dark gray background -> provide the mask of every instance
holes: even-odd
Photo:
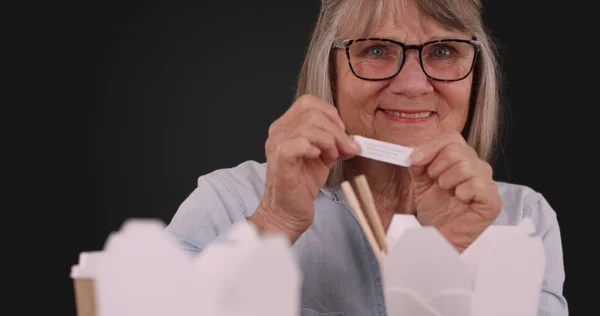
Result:
[[[65,255],[59,259],[58,282],[52,286],[59,295],[53,305],[61,315],[75,314],[70,271],[80,251],[101,250],[108,234],[118,229],[125,219],[134,217],[159,218],[167,224],[179,205],[194,188],[198,176],[218,168],[231,167],[245,160],[264,160],[263,148],[269,124],[286,110],[293,96],[297,74],[319,9],[319,0],[272,1],[203,2],[199,1],[152,3],[148,2],[95,3],[73,4],[57,15],[56,23],[63,27],[61,37],[66,44],[60,52],[74,72],[66,101],[73,104],[70,117],[70,191],[63,190],[69,203],[62,217],[66,225]],[[595,180],[585,162],[586,154],[581,151],[590,141],[584,129],[592,129],[584,120],[597,103],[589,86],[582,77],[588,68],[577,66],[582,57],[593,56],[593,49],[577,44],[584,31],[565,21],[574,19],[563,4],[519,5],[511,1],[486,1],[485,22],[501,45],[501,61],[505,74],[506,113],[508,118],[502,150],[495,165],[495,179],[528,185],[544,194],[557,211],[563,234],[567,279],[565,290],[573,316],[583,313],[591,291],[579,288],[588,277],[581,268],[588,254],[589,234],[581,230],[582,217],[598,210],[592,200],[596,185],[585,185],[582,181]]]

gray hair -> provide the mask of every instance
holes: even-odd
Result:
[[[481,158],[488,161],[492,158],[493,150],[497,142],[500,123],[500,111],[499,88],[500,78],[497,66],[495,47],[484,28],[481,16],[481,0],[418,0],[406,1],[400,0],[402,6],[405,10],[407,5],[415,5],[420,11],[436,20],[444,27],[461,31],[474,35],[482,45],[474,71],[474,79],[468,121],[462,133],[471,147],[473,147]],[[351,37],[353,33],[367,34],[378,25],[385,8],[390,8],[397,13],[398,0],[322,0],[321,12],[312,35],[299,76],[295,99],[308,93],[335,105],[335,64],[331,48],[334,41]],[[325,186],[332,187],[343,181],[343,162],[339,161],[332,168]],[[394,14],[396,20],[399,14]]]

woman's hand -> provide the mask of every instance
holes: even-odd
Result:
[[[292,243],[311,225],[314,218],[314,200],[327,179],[330,169],[338,159],[347,159],[357,154],[360,150],[352,138],[345,133],[345,127],[335,107],[313,96],[306,95],[301,97],[278,119],[270,127],[265,147],[267,164],[265,191],[258,208],[249,220],[257,225],[260,231],[281,232],[287,235]]]
[[[411,173],[417,218],[422,225],[430,225],[438,229],[459,252],[464,251],[497,217],[502,207],[502,202],[497,186],[492,177],[492,168],[488,163],[480,159],[474,149],[470,147],[461,135],[456,132],[424,144],[414,149],[411,156],[413,164],[409,169]]]

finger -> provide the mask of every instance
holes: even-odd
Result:
[[[480,161],[480,169],[482,170],[482,174],[483,174],[485,178],[493,178],[493,169],[491,165],[487,161],[481,160]]]
[[[467,181],[477,176],[477,174],[471,166],[467,161],[461,161],[456,163],[449,168],[441,174],[437,180],[439,186],[443,189],[448,190],[453,189],[462,183]]]
[[[279,143],[286,139],[290,139],[293,134],[297,137],[298,135],[297,130],[304,125],[307,125],[316,120],[321,121],[317,125],[324,129],[324,126],[332,125],[332,122],[326,118],[314,118],[319,116],[324,117],[326,116],[318,110],[313,110],[311,111],[305,111],[298,114],[296,113],[286,114],[271,124],[269,128],[268,135],[269,135],[265,146],[265,149],[268,154],[276,149]]]
[[[320,111],[313,110],[304,113],[301,118],[297,120],[297,124],[305,126],[314,126],[324,131],[332,136],[339,151],[341,156],[340,158],[346,159],[360,153],[360,148],[356,141],[343,130],[337,126],[332,124],[330,120]]]
[[[267,140],[265,144],[265,151],[267,156],[268,156],[277,149],[278,145],[285,139],[287,138],[290,132],[293,127],[283,121],[283,117],[277,120],[270,125],[268,131],[268,136]]]
[[[429,164],[436,156],[440,150],[441,150],[449,144],[454,143],[459,145],[464,146],[470,150],[475,153],[473,149],[468,145],[460,133],[456,132],[441,137],[421,145],[413,149],[410,156],[411,161],[413,165],[417,166],[421,166]]]
[[[281,168],[295,167],[302,158],[316,159],[321,153],[320,149],[313,145],[305,138],[296,138],[282,142],[277,148],[275,152],[275,157],[276,165]],[[279,169],[284,170],[286,169]]]
[[[485,183],[482,178],[478,177],[474,177],[462,183],[455,187],[455,197],[465,204],[476,203],[483,204],[487,204],[491,202],[491,198],[495,193],[490,191]]]
[[[455,164],[464,159],[465,155],[461,153],[461,148],[456,143],[439,140],[427,144],[421,147],[417,147],[424,153],[423,159],[419,161],[414,160],[409,170],[409,172],[415,184],[424,185],[433,182],[433,179],[437,179],[443,172]],[[445,147],[441,147],[443,143]],[[414,155],[414,151],[410,155]]]
[[[303,138],[316,147],[320,150],[323,161],[328,166],[338,159],[339,153],[334,136],[327,132],[313,125],[303,125],[298,127],[298,128],[292,135],[293,138]]]
[[[338,140],[341,148],[340,152],[340,156],[338,159],[342,160],[346,160],[354,157],[359,154],[361,149],[359,143],[355,140],[353,135],[349,135],[344,132],[341,136],[340,135],[341,140],[335,139]]]
[[[472,158],[465,152],[465,148],[455,143],[448,143],[446,146],[441,148],[441,149],[434,157],[427,166],[427,173],[432,179],[436,179],[443,173],[455,165],[460,162],[467,161]]]
[[[432,182],[431,178],[427,175],[427,170],[426,166],[421,166],[413,164],[408,168],[410,177],[415,185],[421,185],[419,186],[425,185]]]
[[[358,144],[345,133],[345,127],[337,110],[334,106],[312,95],[302,95],[283,116],[271,124],[268,131],[269,139],[265,146],[266,153],[271,153],[277,146],[277,144],[287,137],[288,134],[296,128],[300,117],[310,113],[309,116],[316,112],[321,114],[328,120],[321,120],[319,126],[323,129],[333,133],[335,131],[336,140],[342,153],[340,159],[347,159],[354,156],[360,152],[360,148]],[[331,126],[338,128],[336,129],[327,128]]]
[[[343,131],[345,131],[345,125],[342,120],[336,107],[328,103],[321,99],[311,95],[304,95],[299,97],[290,109],[288,114],[290,114],[285,117],[290,120],[293,120],[298,117],[303,113],[309,111],[315,110],[323,113],[333,124],[337,126]]]

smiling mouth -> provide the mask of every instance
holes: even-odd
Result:
[[[430,116],[436,112],[431,111],[427,111],[413,112],[415,111],[407,112],[403,111],[387,110],[382,108],[378,108],[378,110],[390,115],[402,118],[425,118]]]

